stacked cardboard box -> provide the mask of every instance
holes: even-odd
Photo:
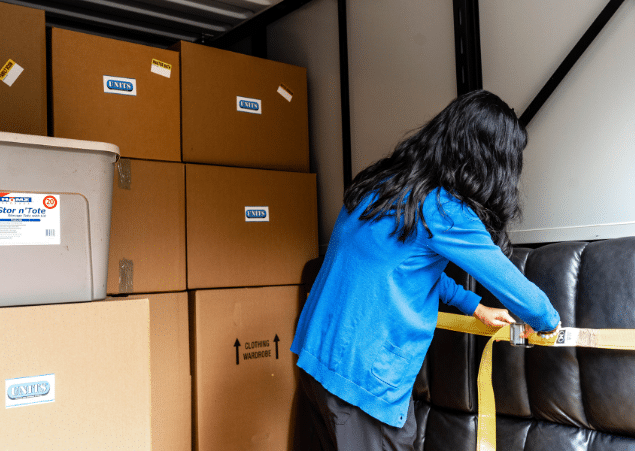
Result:
[[[188,309],[188,297],[186,292],[179,293],[164,293],[110,298],[111,300],[121,302],[133,302],[137,299],[147,299],[149,306],[149,332],[151,387],[151,409],[152,451],[190,451],[192,446],[191,427],[192,401],[191,390]]]
[[[0,3],[0,28],[2,35],[0,42],[0,131],[26,134],[47,135],[47,101],[45,20],[44,11],[18,6]]]
[[[296,385],[295,360],[289,350],[294,331],[300,304],[305,294],[301,286],[288,286],[190,291],[191,338],[194,392],[195,449],[232,451],[257,450],[290,450],[294,439],[294,428]]]
[[[181,56],[183,149],[183,161],[228,166],[303,172],[309,172],[308,117],[306,69],[298,67],[186,42],[181,42],[173,47]]]
[[[149,336],[148,330],[149,308],[147,300],[112,302],[94,302],[0,308],[0,342],[2,346],[0,362],[0,377],[4,382],[4,406],[0,410],[0,423],[3,427],[2,449],[59,451],[73,449],[151,451],[151,387]]]
[[[309,173],[306,69],[183,42],[174,48],[179,49],[182,86],[182,154],[186,163],[187,267],[190,302],[195,449],[200,451],[225,450],[276,450],[291,449],[297,374],[289,348],[303,296],[302,276],[305,263],[318,256],[316,177]]]

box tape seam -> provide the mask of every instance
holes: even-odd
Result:
[[[117,162],[118,180],[118,186],[120,189],[131,190],[131,161],[128,159],[121,159]]]
[[[119,293],[129,293],[133,292],[133,286],[134,266],[133,261],[124,258],[119,260]]]

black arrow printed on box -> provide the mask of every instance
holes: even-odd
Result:
[[[238,339],[239,338],[237,338],[234,344],[234,346],[236,349],[236,365],[240,364],[239,363],[239,348],[241,345]]]

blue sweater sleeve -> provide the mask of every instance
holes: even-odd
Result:
[[[439,208],[436,193],[432,191],[424,203],[424,214],[426,222],[433,235],[431,239],[426,236],[424,244],[438,254],[446,258],[470,274],[504,304],[512,312],[536,331],[549,331],[556,328],[560,319],[558,312],[554,309],[545,293],[523,275],[493,242],[489,233],[478,217],[472,210],[444,192],[441,196],[442,213]]]
[[[439,283],[439,296],[442,302],[446,304],[457,308],[467,315],[472,316],[481,299],[481,297],[471,291],[465,289],[444,273],[442,273]]]

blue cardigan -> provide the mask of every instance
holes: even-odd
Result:
[[[370,196],[350,214],[343,208],[338,217],[323,264],[301,314],[291,350],[299,356],[297,364],[324,386],[330,392],[388,425],[400,427],[405,423],[410,395],[436,328],[439,299],[471,316],[481,300],[479,296],[460,287],[442,272],[450,260],[470,274],[501,301],[510,310],[537,331],[554,330],[559,322],[559,316],[544,293],[518,270],[493,242],[484,225],[473,211],[441,188],[429,193],[423,204],[424,217],[432,235],[431,239],[421,222],[415,238],[402,243],[392,233],[395,226],[394,217],[386,217],[377,221],[359,220],[359,216],[370,201]]]

